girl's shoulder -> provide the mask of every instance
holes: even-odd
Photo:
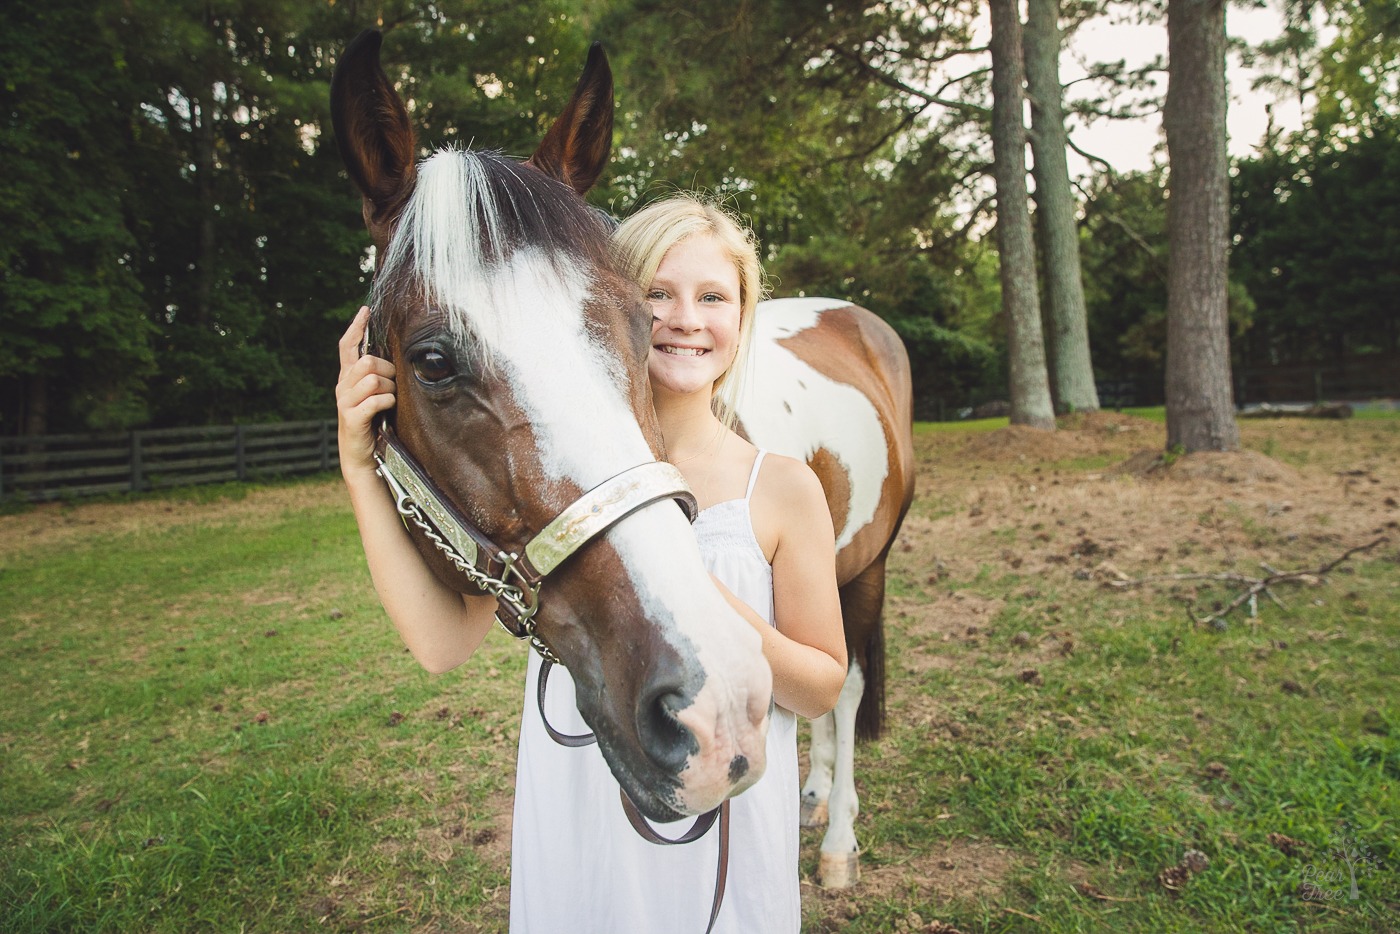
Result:
[[[814,492],[821,493],[820,483],[816,475],[805,461],[768,451],[764,455],[754,495],[758,497],[761,493],[766,498],[776,497],[782,499],[791,494],[810,496]]]
[[[769,452],[764,457],[750,503],[750,510],[761,541],[766,538],[775,546],[787,533],[812,534],[814,524],[818,532],[823,525],[830,529],[831,521],[825,494],[817,476],[805,461]]]

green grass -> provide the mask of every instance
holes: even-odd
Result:
[[[0,929],[8,931],[504,930],[507,887],[500,813],[509,803],[524,648],[496,635],[462,671],[430,677],[408,658],[372,595],[349,510],[338,504],[259,509],[254,495],[244,504],[172,525],[16,550],[0,560],[0,645],[6,670],[0,710]],[[1086,581],[1058,585],[986,563],[933,584],[926,573],[894,573],[889,592],[918,606],[952,590],[1005,602],[973,635],[942,640],[912,617],[889,614],[890,732],[857,754],[865,878],[852,911],[832,912],[824,896],[804,885],[807,931],[886,932],[909,928],[914,913],[971,931],[1079,932],[1388,931],[1400,923],[1396,816],[1400,814],[1400,566],[1381,556],[1291,600],[1289,613],[1263,603],[1257,628],[1235,618],[1224,633],[1193,627],[1164,593],[1110,593]],[[1331,869],[1329,838],[1345,820],[1388,868],[1361,880],[1362,900],[1315,908],[1297,895],[1307,865]],[[970,844],[995,847],[1009,863],[991,892],[934,894],[932,853]],[[1188,848],[1204,851],[1211,865],[1174,896],[1156,881]],[[1268,842],[1272,832],[1304,842],[1303,856],[1290,857]],[[819,833],[804,833],[803,873],[813,872]],[[911,661],[918,651],[949,663],[923,669]],[[1085,882],[1115,901],[1091,899],[1073,888]],[[1042,683],[1023,683],[1019,672],[1034,667]]]
[[[913,431],[914,435],[948,433],[967,434],[991,431],[1009,426],[1009,417],[998,417],[985,419],[961,421],[935,422],[914,422]]]
[[[926,674],[919,689],[958,733],[922,725],[912,730],[895,710],[892,733],[862,755],[867,783],[862,808],[866,867],[877,869],[958,840],[990,841],[1018,855],[1003,896],[960,903],[911,894],[888,918],[862,918],[841,930],[883,931],[911,911],[972,931],[1390,931],[1400,920],[1400,885],[1393,869],[1364,879],[1362,901],[1343,905],[1344,914],[1304,904],[1297,892],[1307,864],[1334,870],[1327,847],[1340,822],[1347,821],[1387,867],[1400,860],[1396,837],[1400,800],[1400,711],[1395,663],[1400,642],[1400,572],[1382,560],[1346,579],[1347,598],[1273,617],[1257,629],[1237,624],[1222,632],[1191,627],[1176,608],[1095,592],[1039,593],[1032,599],[1015,599],[974,639],[939,643],[955,664]],[[1211,865],[1175,897],[1155,880],[1189,848],[1206,852]],[[1072,655],[1049,657],[1016,647],[1012,637],[1026,632],[1073,639]],[[1036,580],[1015,578],[937,584],[998,596],[1021,591]],[[1269,842],[1271,832],[1304,841],[1307,856],[1290,858]],[[1072,888],[1085,880],[1118,901],[1092,901]],[[1036,667],[1044,683],[1024,684],[1017,676],[1022,667]],[[892,645],[913,642],[893,620]],[[1038,923],[1002,910],[1008,907],[1037,916]]]
[[[33,549],[0,565],[6,682],[0,709],[0,822],[0,927],[10,931],[305,930],[327,917],[332,927],[398,928],[406,917],[430,915],[458,927],[476,918],[507,880],[473,845],[494,833],[495,807],[508,804],[521,655],[507,639],[493,640],[463,673],[434,679],[410,661],[371,595],[352,518],[344,508],[321,508],[258,516],[255,521],[196,524],[71,546]]]

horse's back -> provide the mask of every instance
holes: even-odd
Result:
[[[844,301],[819,298],[792,298],[762,302],[755,317],[752,359],[738,413],[744,430],[758,446],[807,461],[819,476],[827,495],[836,531],[838,580],[843,584],[861,572],[888,547],[913,494],[912,387],[908,357],[900,338],[875,314]]]

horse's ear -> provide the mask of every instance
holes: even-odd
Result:
[[[346,170],[365,198],[365,219],[378,241],[397,214],[413,185],[415,141],[407,110],[380,65],[381,33],[368,29],[360,33],[345,49],[335,68],[331,86],[331,114],[336,139]]]
[[[612,74],[602,44],[595,41],[590,49],[587,62],[573,94],[562,114],[553,124],[529,162],[546,174],[569,185],[582,195],[592,188],[605,169],[611,150],[614,107]]]

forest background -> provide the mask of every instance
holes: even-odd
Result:
[[[677,186],[713,190],[749,219],[763,243],[774,294],[847,297],[876,311],[901,333],[915,366],[918,417],[939,418],[1007,394],[1007,352],[994,236],[990,77],[982,5],[972,0],[669,3],[656,0],[331,0],[322,4],[285,0],[64,0],[7,6],[0,35],[0,159],[0,435],[329,417],[337,337],[367,292],[372,266],[358,198],[344,175],[329,125],[328,85],[338,52],[363,27],[386,31],[384,58],[410,105],[423,148],[475,143],[527,155],[569,94],[591,40],[602,39],[612,57],[619,106],[612,166],[590,200],[619,217]],[[1305,126],[1288,133],[1272,125],[1251,155],[1232,162],[1231,350],[1237,400],[1249,399],[1251,373],[1317,373],[1322,365],[1396,374],[1400,331],[1400,6],[1390,0],[1275,0],[1282,26],[1276,39],[1231,50],[1264,74],[1266,89],[1301,105]],[[1093,373],[1104,405],[1161,401],[1166,337],[1166,153],[1151,170],[1122,172],[1100,158],[1075,187]],[[1166,63],[1095,62],[1064,94],[1071,126],[1161,112]],[[1059,24],[1067,35],[1099,17],[1161,22],[1160,3],[1063,2]],[[1294,378],[1294,396],[1322,389]]]

